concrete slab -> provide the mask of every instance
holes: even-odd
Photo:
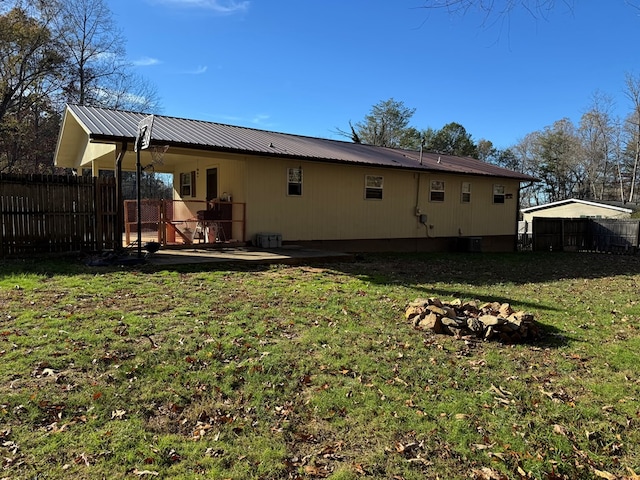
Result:
[[[169,265],[216,263],[233,262],[237,263],[286,264],[302,263],[309,260],[320,261],[352,261],[352,255],[345,253],[288,246],[275,249],[264,249],[248,247],[218,248],[209,249],[203,248],[169,249],[162,249],[147,258],[147,264],[162,266]]]

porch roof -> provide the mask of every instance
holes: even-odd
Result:
[[[409,150],[395,149],[335,140],[317,138],[255,129],[211,122],[155,115],[150,145],[167,145],[173,147],[277,157],[381,167],[510,178],[522,181],[535,181],[534,177],[506,169],[469,157],[461,157]],[[84,130],[90,143],[107,144],[127,142],[132,146],[136,136],[138,123],[148,114],[75,105],[67,105],[56,152],[56,164],[66,166],[72,164],[86,145],[73,147],[72,134],[67,132],[71,118]]]

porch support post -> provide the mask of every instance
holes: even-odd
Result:
[[[140,158],[140,145],[142,140],[142,136],[138,136],[136,140],[136,182],[137,226],[137,257],[142,259],[142,221],[141,216],[142,212],[141,205],[141,184],[142,170]]]
[[[116,149],[115,175],[116,185],[116,223],[115,227],[116,243],[122,250],[122,234],[124,230],[124,204],[122,184],[122,161],[127,149],[127,143],[126,141],[119,145]]]

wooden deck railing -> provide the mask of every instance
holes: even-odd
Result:
[[[158,242],[163,246],[175,246],[201,244],[215,244],[244,243],[246,235],[245,222],[246,204],[237,202],[216,202],[160,200],[145,199],[141,203],[141,237],[145,242],[152,241]],[[125,245],[130,245],[137,241],[137,206],[135,200],[126,200],[124,209],[125,219]]]

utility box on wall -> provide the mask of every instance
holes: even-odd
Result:
[[[282,235],[273,233],[260,233],[256,235],[255,242],[255,246],[262,248],[280,248],[282,245]]]

